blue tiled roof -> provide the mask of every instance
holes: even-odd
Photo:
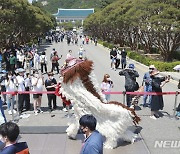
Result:
[[[94,13],[94,9],[58,9],[58,13],[53,15],[56,15],[54,16],[67,17],[86,17],[91,14]]]

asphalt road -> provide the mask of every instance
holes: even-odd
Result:
[[[135,154],[139,153],[146,154],[150,153],[155,154],[180,154],[180,145],[177,149],[169,146],[161,147],[155,147],[155,142],[174,141],[179,141],[180,139],[180,124],[179,120],[173,119],[169,117],[173,114],[173,111],[175,96],[171,95],[164,95],[164,102],[165,106],[162,112],[162,117],[156,120],[150,119],[150,108],[143,108],[140,106],[136,113],[141,117],[141,121],[139,125],[142,129],[140,135],[143,139],[133,144],[128,144],[120,146],[116,149],[112,150],[105,150],[105,154],[116,154],[122,153]],[[86,54],[88,59],[94,61],[94,72],[96,76],[99,83],[100,84],[103,79],[104,74],[108,73],[110,76],[114,83],[114,87],[112,91],[124,91],[124,77],[120,77],[118,74],[121,69],[117,69],[116,71],[110,69],[109,50],[99,45],[95,46],[96,45],[90,43],[89,45],[84,45],[84,49],[86,50]],[[66,118],[66,113],[60,110],[54,111],[50,114],[46,112],[37,116],[33,115],[33,111],[27,112],[32,115],[26,119],[21,119],[18,124],[21,126],[31,127],[30,126],[36,127],[37,126],[67,126],[68,124],[74,118]],[[64,55],[60,61],[60,66],[63,64],[69,49],[73,51],[72,55],[78,58],[78,52],[79,46],[73,45],[68,46],[65,41],[64,43],[58,43],[48,44],[42,45],[40,51],[46,51],[46,55],[48,56],[48,70],[50,71],[51,67],[50,58],[50,53],[54,47],[57,50],[59,55]],[[135,63],[135,68],[139,73],[140,76],[137,80],[141,85],[144,72],[148,71],[147,67],[146,67],[128,59],[127,63]],[[38,154],[36,149],[32,148],[38,146],[39,142],[36,143],[36,146],[34,146],[33,139],[33,135],[22,135],[22,140],[28,140],[34,154]],[[171,81],[163,87],[163,91],[177,91],[177,81]],[[68,149],[66,144],[66,150],[62,154],[69,154],[71,153],[69,149],[73,149],[73,145],[80,141],[69,141],[66,136],[63,142],[67,142],[72,145]],[[115,100],[123,103],[123,95],[111,95],[111,100]],[[43,101],[42,105],[45,112],[47,109],[47,99],[46,95],[43,95]],[[78,153],[79,148],[75,147],[74,148],[74,154]],[[58,100],[59,109],[63,109],[61,107],[62,105],[60,100]],[[45,143],[47,136],[43,137],[42,141]],[[142,97],[138,103],[141,104],[142,102]],[[47,76],[48,75],[44,75],[46,80]],[[58,79],[58,75],[54,76]],[[51,115],[55,115],[52,119]],[[38,136],[41,138],[42,134]],[[59,141],[63,139],[60,137]],[[48,138],[51,142],[52,140]],[[9,119],[12,117],[8,117]]]

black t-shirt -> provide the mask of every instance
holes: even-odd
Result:
[[[47,79],[45,82],[45,86],[48,92],[49,91],[55,91],[55,88],[54,87],[50,88],[47,88],[47,86],[51,86],[55,84],[57,84],[57,82],[55,78],[54,78],[51,80]]]
[[[110,55],[111,60],[112,58],[116,58],[117,56],[117,51],[115,50],[111,50]]]
[[[122,58],[126,58],[127,54],[127,52],[126,51],[122,51],[121,54]]]

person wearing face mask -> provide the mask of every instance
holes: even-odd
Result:
[[[48,92],[49,91],[55,91],[56,89],[55,88],[57,84],[57,82],[55,78],[54,79],[53,74],[54,73],[50,72],[48,74],[48,80],[47,78],[45,82],[45,86]],[[48,103],[49,111],[50,113],[54,108],[54,111],[57,107],[56,100],[56,95],[54,94],[47,94],[48,99]],[[53,109],[52,106],[52,101],[53,103]]]
[[[15,76],[12,76],[12,72],[8,72],[6,76],[5,83],[6,88],[6,92],[13,92],[17,91],[16,85],[16,81]],[[15,111],[14,109],[15,95],[13,94],[6,94],[6,96],[7,106],[8,112],[11,116],[12,112],[15,113],[16,113],[16,109]],[[11,104],[12,106],[12,111],[11,108]]]
[[[6,72],[4,69],[2,72],[2,75],[0,79],[1,92],[6,92],[5,80],[6,78]],[[6,94],[2,94],[3,98],[3,105],[6,105]]]
[[[85,139],[83,145],[81,149],[80,154],[103,154],[103,138],[101,134],[96,130],[96,126],[97,122],[96,118],[92,115],[91,115],[88,114],[84,115],[80,118],[79,122],[81,131],[85,134]]]
[[[105,74],[103,80],[101,84],[101,91],[104,92],[110,92],[113,87],[113,82],[110,78],[110,75],[109,74]],[[105,94],[105,98],[107,101],[108,103],[110,100],[110,94]]]
[[[1,141],[0,145],[2,149],[0,150],[0,154],[15,154],[19,153],[24,154],[29,154],[29,150],[26,142],[19,142],[18,144],[17,139],[18,138],[20,131],[18,125],[12,122],[6,122],[8,123],[3,123],[5,124],[0,125],[0,129]],[[3,144],[5,145],[2,145]]]
[[[149,68],[149,72],[147,72],[145,73],[143,78],[144,88],[144,92],[152,92],[152,85],[151,84],[152,80],[150,76],[150,75],[153,71],[154,69],[155,71],[155,66],[154,65],[150,65]],[[143,107],[146,107],[150,105],[152,97],[152,95],[146,95],[146,93],[143,97]],[[149,99],[148,103],[146,103],[148,96],[149,98]]]
[[[18,88],[18,92],[24,92],[25,90],[25,83],[24,74],[25,70],[21,68],[19,68],[18,71],[18,76],[16,77],[16,81]],[[27,95],[19,93],[18,96],[18,104],[19,114],[21,114],[23,110],[23,108],[25,101],[25,96]],[[26,110],[29,110],[29,107],[26,103],[25,106]]]
[[[40,76],[37,70],[34,70],[33,72],[33,76],[31,80],[33,88],[32,89],[33,92],[37,92],[38,93],[34,93],[33,95],[34,101],[33,107],[34,105],[34,111],[35,115],[38,115],[38,113],[43,113],[42,109],[41,111],[41,106],[42,94],[38,92],[40,92],[42,92],[44,83],[44,78],[41,74]]]
[[[136,78],[139,77],[139,73],[135,70],[135,65],[133,64],[129,64],[128,68],[125,69],[119,72],[120,77],[121,76],[124,76],[125,78],[125,88],[126,92],[133,92],[138,89],[136,82]],[[128,107],[130,107],[132,102],[133,95],[127,94],[126,97],[126,102]]]

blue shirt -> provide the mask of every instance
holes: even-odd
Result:
[[[79,154],[103,154],[103,138],[101,134],[97,131],[95,131],[97,130],[93,131],[93,133],[86,139],[84,144],[81,150],[81,153]]]

